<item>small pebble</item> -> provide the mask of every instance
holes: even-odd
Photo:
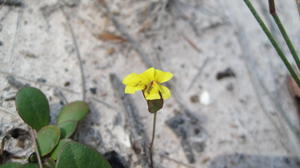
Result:
[[[38,77],[37,82],[44,83],[48,82],[47,81],[47,80],[43,78],[39,78]]]
[[[207,91],[203,91],[201,94],[200,99],[201,104],[206,105],[207,105],[211,104],[211,100],[210,95]]]
[[[70,82],[68,81],[64,83],[65,88],[66,87],[70,86]]]
[[[190,97],[190,101],[193,103],[198,103],[199,101],[199,96],[198,95],[194,95]]]
[[[95,95],[97,92],[97,88],[90,88],[90,92]]]

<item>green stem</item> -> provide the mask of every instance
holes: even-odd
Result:
[[[290,51],[296,63],[299,70],[300,70],[300,60],[298,55],[293,44],[290,39],[280,19],[276,13],[273,13],[272,16],[280,31]]]
[[[293,78],[296,82],[298,86],[299,88],[300,86],[300,81],[296,73],[289,62],[282,50],[279,46],[277,42],[274,38],[273,36],[255,9],[250,1],[251,0],[244,0],[244,1],[257,21],[264,32],[270,41],[277,53],[280,57],[283,62]]]
[[[154,113],[153,124],[152,135],[152,139],[150,145],[150,164],[151,166],[149,167],[154,168],[153,159],[153,146],[155,138],[156,121],[157,112]]]

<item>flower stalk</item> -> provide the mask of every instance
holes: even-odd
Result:
[[[150,167],[153,168],[154,168],[153,155],[153,148],[155,137],[156,123],[157,112],[154,113],[153,122],[152,135],[152,139],[150,145],[150,150],[149,148],[150,152]]]

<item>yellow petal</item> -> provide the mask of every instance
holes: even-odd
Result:
[[[148,88],[146,88],[143,92],[146,99],[147,100],[152,100],[159,99],[161,98],[159,92],[159,85],[155,83],[154,82],[152,86],[148,86]]]
[[[128,94],[133,94],[137,91],[142,90],[141,88],[130,86],[126,86],[125,89],[125,93]]]
[[[155,74],[155,81],[159,82],[160,83],[166,82],[166,81],[170,80],[173,76],[173,74],[169,72],[166,72],[156,69]]]
[[[171,97],[171,93],[169,89],[166,87],[162,85],[159,85],[159,90],[164,100],[165,100]]]
[[[155,78],[155,69],[152,67],[148,69],[139,75],[141,75],[141,76],[144,80],[144,82],[149,83],[152,81],[156,80],[155,79],[154,76]]]
[[[133,86],[139,85],[141,83],[142,79],[143,78],[139,77],[141,76],[135,73],[132,73],[128,75],[123,79],[122,83],[126,85]]]

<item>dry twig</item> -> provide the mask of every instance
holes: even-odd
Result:
[[[75,33],[72,26],[70,22],[70,18],[66,11],[64,9],[62,5],[60,5],[60,8],[64,16],[65,16],[67,25],[71,34],[71,35],[73,42],[76,53],[76,54],[78,61],[79,66],[81,75],[82,92],[82,96],[83,98],[81,99],[85,100],[86,98],[86,86],[85,77],[84,73],[82,60],[81,55],[77,42],[75,35]]]

